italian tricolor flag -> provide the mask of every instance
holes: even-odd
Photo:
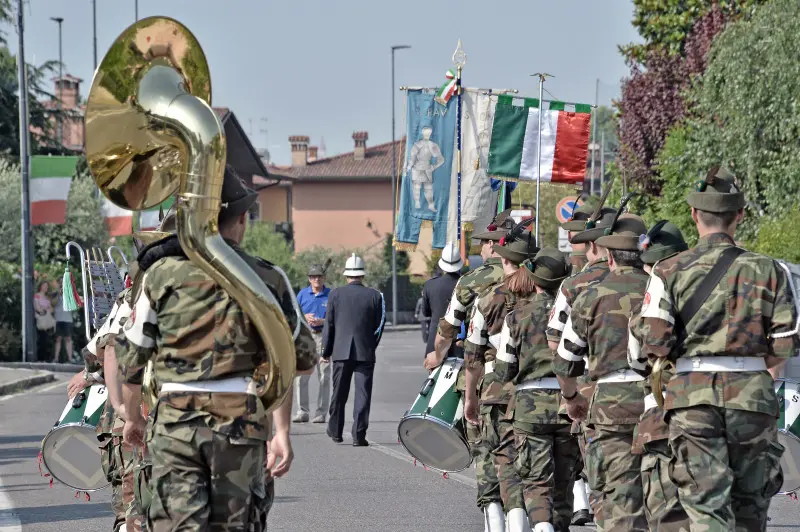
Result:
[[[153,208],[141,211],[139,218],[139,230],[144,231],[151,231],[157,229],[160,223],[159,217],[162,208],[165,214],[174,202],[174,197],[170,197],[161,204]]]
[[[29,186],[31,213],[31,225],[37,225],[49,223],[58,224],[65,224],[67,201],[78,157],[70,156],[32,156],[30,162],[30,177]]]
[[[122,208],[112,203],[109,199],[104,197],[102,208],[105,221],[108,229],[109,235],[112,237],[132,234],[132,226],[133,212]]]
[[[550,102],[549,109],[543,111],[541,133],[539,129],[539,118],[540,108],[538,99],[518,99],[505,95],[500,95],[496,107],[488,159],[488,174],[493,177],[526,181],[535,181],[539,177],[541,181],[577,184],[583,182],[585,176],[590,130],[591,106],[577,103],[573,110],[562,102]],[[537,154],[540,133],[541,137],[541,176],[539,176]]]

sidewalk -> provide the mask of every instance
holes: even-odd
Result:
[[[0,367],[0,396],[12,394],[34,386],[38,386],[55,380],[55,376],[51,372],[40,369],[31,369]]]

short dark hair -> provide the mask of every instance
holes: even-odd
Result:
[[[621,266],[631,266],[642,269],[644,264],[641,260],[641,252],[636,250],[624,250],[608,249],[609,254],[611,255],[615,263]]]
[[[713,229],[723,230],[727,230],[735,221],[739,211],[732,211],[717,213],[696,209],[698,219],[706,226]]]
[[[223,209],[220,213],[218,220],[219,227],[220,231],[223,231],[229,229],[235,225],[243,213],[238,213],[236,216],[226,215],[226,209]]]

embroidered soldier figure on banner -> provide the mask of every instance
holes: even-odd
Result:
[[[414,203],[416,209],[421,209],[421,192],[424,188],[424,194],[428,209],[433,213],[437,211],[434,205],[433,172],[445,163],[445,159],[438,145],[430,138],[433,130],[429,125],[421,129],[422,138],[412,146],[407,164],[407,171],[411,176]]]

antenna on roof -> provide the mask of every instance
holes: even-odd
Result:
[[[326,148],[325,144],[324,137],[321,137],[320,142],[318,148],[318,159],[321,159],[326,157]]]

